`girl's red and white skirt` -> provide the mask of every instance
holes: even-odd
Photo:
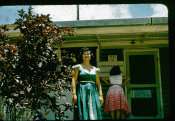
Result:
[[[121,86],[117,85],[112,85],[114,86],[111,86],[108,90],[106,97],[104,112],[115,111],[115,110],[119,110],[123,111],[128,115],[131,113],[128,102],[124,94],[123,88]]]

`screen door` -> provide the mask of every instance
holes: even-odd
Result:
[[[137,51],[127,52],[126,50],[125,54],[126,58],[126,73],[131,79],[131,81],[126,85],[127,89],[127,97],[130,107],[132,113],[130,117],[132,119],[153,119],[160,118],[162,117],[161,108],[161,103],[162,103],[160,91],[160,77],[159,79],[158,55],[157,51]]]

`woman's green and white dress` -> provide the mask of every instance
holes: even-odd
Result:
[[[72,67],[73,68],[77,68],[79,69],[79,73],[76,86],[77,95],[78,101],[79,119],[82,120],[101,120],[102,118],[101,114],[100,103],[98,91],[97,86],[95,83],[96,79],[96,72],[99,71],[100,71],[100,69],[93,66],[93,69],[89,70],[83,68],[81,64],[78,64]]]

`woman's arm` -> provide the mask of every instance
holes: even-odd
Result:
[[[100,106],[102,106],[104,101],[103,100],[102,88],[100,82],[99,76],[99,72],[97,70],[96,75],[96,84],[99,92]]]
[[[78,68],[75,68],[72,72],[72,100],[74,103],[75,105],[77,103],[77,99],[76,90],[76,83],[78,76],[79,71]]]
[[[113,85],[109,82],[109,78],[107,77],[102,77],[102,81],[108,85]]]
[[[122,76],[123,80],[125,80],[123,84],[120,86],[122,87],[127,84],[130,80],[130,77],[123,77]]]

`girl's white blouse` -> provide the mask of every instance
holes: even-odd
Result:
[[[122,84],[122,75],[113,75],[109,77],[110,83],[113,84]]]

